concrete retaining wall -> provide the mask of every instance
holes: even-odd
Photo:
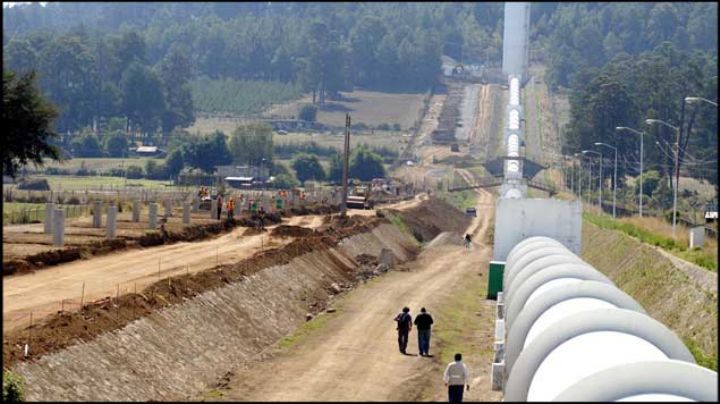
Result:
[[[173,306],[131,323],[119,330],[107,333],[87,343],[78,344],[56,353],[42,357],[33,363],[20,363],[13,369],[26,379],[26,400],[33,401],[148,401],[190,400],[233,368],[250,359],[304,323],[308,307],[308,296],[327,296],[327,290],[332,283],[348,282],[352,277],[353,257],[361,252],[379,255],[382,248],[390,249],[400,262],[410,257],[409,249],[414,245],[412,239],[391,225],[382,225],[367,233],[347,238],[338,248],[302,255],[285,265],[266,268],[241,281],[203,294],[182,304]]]

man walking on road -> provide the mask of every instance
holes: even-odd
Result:
[[[445,385],[448,386],[448,390],[449,402],[453,403],[458,402],[456,403],[462,402],[463,396],[463,390],[464,386],[469,391],[470,388],[469,383],[469,372],[466,366],[462,361],[462,356],[460,353],[456,353],[454,362],[449,363],[445,370],[444,377]]]
[[[419,348],[420,356],[429,356],[429,347],[431,332],[431,326],[433,322],[432,316],[426,312],[426,308],[422,307],[421,312],[415,319],[414,323],[416,327],[418,336],[418,344]]]
[[[408,307],[404,307],[401,312],[394,318],[397,323],[398,339],[399,349],[402,354],[407,354],[406,350],[407,346],[409,333],[412,327],[412,318],[409,313],[410,309]]]

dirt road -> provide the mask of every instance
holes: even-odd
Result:
[[[424,250],[415,262],[408,264],[409,271],[393,271],[356,289],[336,303],[337,313],[330,314],[326,323],[295,345],[279,352],[274,358],[251,364],[245,369],[237,370],[229,382],[229,388],[220,399],[238,401],[388,401],[417,400],[428,383],[439,386],[433,394],[441,399],[447,395],[431,363],[440,359],[399,354],[396,340],[397,336],[392,318],[405,305],[411,306],[413,315],[421,306],[438,307],[457,289],[462,287],[464,275],[477,273],[490,260],[491,246],[484,245],[484,235],[488,229],[492,210],[492,196],[484,191],[479,191],[478,216],[468,230],[475,234],[475,247],[469,251],[464,248],[457,234],[455,243],[439,243]],[[481,386],[489,383],[490,361],[473,369],[473,384]],[[487,387],[470,390],[467,400],[488,400],[499,399]],[[407,352],[417,354],[416,335],[412,332]],[[435,331],[443,327],[463,327],[437,318]]]

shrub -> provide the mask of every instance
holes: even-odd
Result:
[[[8,370],[3,370],[3,402],[15,403],[24,401],[24,381],[22,377]]]
[[[391,127],[390,126],[388,123],[382,123],[378,125],[377,124],[376,129],[381,130],[390,130]]]
[[[143,176],[143,170],[140,166],[131,165],[127,167],[126,172],[126,177],[129,179],[141,179]]]
[[[300,120],[303,120],[312,122],[316,122],[317,112],[317,107],[311,104],[303,104],[300,108],[298,115]]]
[[[70,171],[66,169],[62,169],[57,167],[49,167],[45,169],[45,175],[70,175]]]
[[[18,185],[18,189],[29,190],[50,190],[50,187],[46,179],[26,179],[24,178],[19,181]]]
[[[392,129],[395,131],[401,131],[402,129],[401,125],[399,123],[395,123],[392,125]]]

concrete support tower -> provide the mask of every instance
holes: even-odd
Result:
[[[502,70],[504,75],[516,75],[521,77],[521,83],[525,83],[528,79],[529,53],[530,8],[530,2],[506,2],[504,9],[503,55],[503,59]]]
[[[53,216],[53,245],[55,246],[62,247],[64,244],[64,224],[65,214],[63,209],[58,208],[54,211]]]
[[[93,227],[96,228],[100,228],[102,225],[102,209],[103,203],[101,200],[97,200],[94,202],[93,215]]]
[[[107,227],[106,236],[109,240],[115,238],[116,234],[117,215],[118,207],[114,204],[110,204],[108,207],[107,220],[107,224],[106,222]]]
[[[132,207],[132,222],[139,222],[140,218],[140,201],[138,200],[133,200]]]
[[[45,208],[44,233],[47,234],[52,234],[53,218],[53,213],[55,208],[55,204],[51,202],[47,202]]]
[[[183,205],[183,224],[190,224],[190,214],[191,206],[189,202],[184,202]]]
[[[151,229],[155,229],[157,225],[157,212],[158,208],[157,203],[150,203],[149,206],[149,215],[148,228]]]

